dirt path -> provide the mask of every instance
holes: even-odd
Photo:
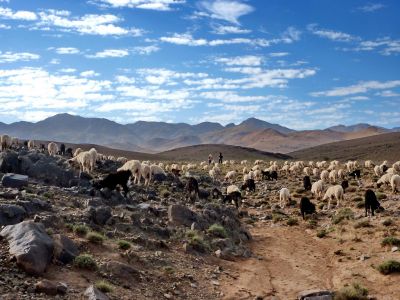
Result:
[[[223,266],[231,276],[226,276],[222,283],[221,289],[224,294],[224,299],[254,299],[257,295],[266,299],[295,299],[298,293],[303,290],[318,288],[332,288],[332,253],[331,242],[326,240],[320,240],[309,234],[302,228],[281,226],[277,227],[263,226],[261,225],[250,230],[254,239],[251,245],[255,258],[231,262],[224,262]]]

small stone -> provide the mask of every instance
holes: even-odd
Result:
[[[220,284],[218,281],[214,280],[212,280],[211,283],[215,286],[219,286]]]
[[[363,255],[360,256],[360,260],[363,261],[364,261],[370,258],[369,256],[363,254]]]
[[[396,246],[393,246],[391,250],[391,252],[395,252],[399,250],[400,249]]]
[[[164,297],[168,299],[172,299],[173,296],[171,294],[167,293],[166,294],[165,292]]]

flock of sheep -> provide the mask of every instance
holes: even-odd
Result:
[[[251,192],[255,191],[256,182],[263,180],[278,180],[278,176],[292,177],[302,175],[304,189],[310,191],[317,200],[328,200],[327,210],[331,208],[331,199],[335,199],[338,207],[348,185],[348,179],[353,178],[361,185],[361,176],[360,163],[356,161],[349,161],[343,164],[337,160],[329,161],[307,162],[301,161],[285,162],[256,160],[253,164],[245,159],[239,162],[233,160],[225,161],[221,164],[212,161],[210,162],[204,161],[200,163],[177,164],[153,163],[149,161],[129,160],[123,157],[108,156],[98,153],[95,148],[85,151],[78,147],[73,153],[71,148],[65,149],[65,145],[61,144],[61,154],[70,154],[71,158],[67,161],[72,165],[79,166],[80,171],[92,173],[96,165],[96,161],[107,160],[117,161],[123,164],[116,173],[110,174],[100,182],[99,187],[108,187],[114,190],[119,184],[127,191],[128,182],[131,178],[133,184],[140,185],[143,178],[146,188],[156,175],[165,175],[168,171],[178,178],[183,175],[189,179],[186,188],[189,193],[195,192],[198,196],[198,182],[192,175],[192,171],[207,171],[214,184],[223,183],[228,184],[225,194],[215,187],[211,195],[222,196],[224,201],[234,201],[238,208],[244,190]],[[390,166],[387,161],[376,165],[370,160],[364,161],[364,167],[371,170],[379,178],[375,184],[378,188],[383,184],[391,186],[393,194],[400,190],[400,160]],[[282,187],[279,192],[279,206],[283,209],[291,201],[291,193],[287,187]],[[379,207],[375,194],[372,190],[367,190],[365,195],[366,201],[366,209],[372,208],[372,212]],[[3,151],[19,143],[18,139],[5,135],[0,135],[1,150]],[[315,206],[307,197],[303,197],[300,202],[300,207],[302,214],[315,212]],[[48,154],[52,156],[60,154],[60,149],[56,143],[50,142],[47,146]],[[31,140],[26,143],[29,150],[35,148],[35,142]],[[243,183],[240,187],[234,184],[243,177]],[[312,184],[310,175],[319,179]]]

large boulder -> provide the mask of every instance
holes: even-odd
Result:
[[[197,214],[189,209],[189,208],[183,205],[170,205],[168,209],[168,218],[170,222],[177,226],[182,225],[187,226],[191,226],[192,223],[197,221]]]
[[[84,293],[84,296],[86,296],[86,299],[89,300],[109,300],[109,297],[92,285],[88,287]]]
[[[122,285],[126,286],[130,286],[136,282],[140,281],[140,272],[134,268],[129,265],[116,261],[110,261],[103,266],[103,270],[104,272],[109,274],[114,279],[121,283]]]
[[[326,290],[312,289],[314,290],[309,290],[303,291],[298,294],[298,300],[333,300],[333,294],[331,291],[327,290]]]
[[[67,264],[73,261],[75,257],[79,255],[79,251],[78,248],[72,240],[65,236],[60,234],[57,234],[53,236],[54,244],[54,259],[64,264]]]
[[[18,266],[28,273],[34,275],[42,275],[51,261],[53,252],[54,244],[52,239],[46,232],[43,224],[30,221],[24,221],[15,225],[7,225],[0,233],[0,237],[5,238],[9,243],[9,252],[16,260]]]
[[[49,202],[34,198],[33,199],[25,200],[20,200],[16,201],[16,204],[23,207],[26,211],[28,215],[31,215],[40,212],[45,211],[49,211],[52,209],[52,205]]]
[[[1,182],[4,187],[19,188],[23,187],[28,185],[28,176],[24,175],[11,173],[7,173],[2,177],[2,181]]]
[[[99,225],[105,225],[108,220],[112,217],[112,211],[110,207],[108,206],[101,206],[94,208],[96,207],[89,206],[86,210],[87,217],[96,224]]]
[[[27,214],[24,208],[18,205],[8,204],[0,204],[0,226],[9,225],[13,225],[19,223],[24,220],[24,219],[27,215]]]

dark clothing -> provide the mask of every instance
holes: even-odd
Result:
[[[219,162],[221,165],[223,161],[223,157],[221,152],[219,155]]]

